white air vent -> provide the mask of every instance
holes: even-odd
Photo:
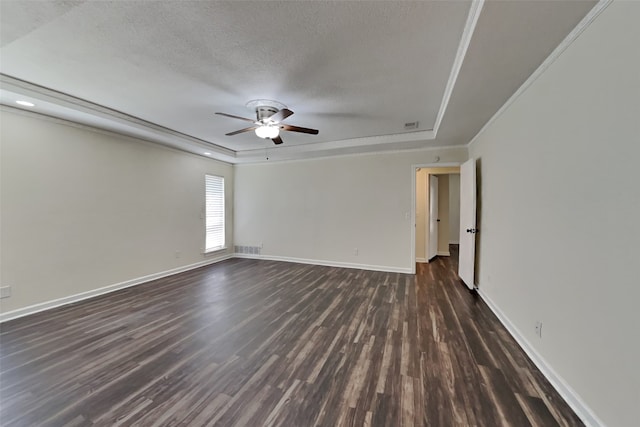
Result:
[[[404,124],[404,129],[407,130],[417,129],[419,126],[419,122],[417,121],[413,122],[408,122]]]
[[[257,246],[236,246],[234,247],[235,253],[242,254],[249,254],[260,255],[261,251],[261,248]]]

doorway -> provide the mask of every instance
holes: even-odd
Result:
[[[459,177],[460,169],[458,164],[446,164],[431,165],[414,165],[412,169],[413,197],[412,252],[412,265],[415,270],[415,262],[428,262],[436,256],[451,256],[449,245],[458,243],[460,206],[459,199],[460,182]]]

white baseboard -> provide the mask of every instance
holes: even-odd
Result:
[[[605,427],[605,425],[595,414],[581,398],[565,381],[562,377],[558,375],[546,361],[523,336],[518,329],[489,297],[483,292],[481,288],[477,288],[480,296],[532,361],[561,396],[574,411],[587,427]]]
[[[459,241],[457,240],[453,241],[453,240],[449,242],[449,244],[453,244],[458,245],[459,243]]]
[[[450,256],[450,252],[448,251],[438,251],[437,254],[439,256]]]
[[[392,272],[399,273],[411,274],[413,273],[411,268],[402,268],[387,266],[371,265],[365,264],[349,263],[330,261],[300,258],[277,256],[246,254],[241,254],[237,253],[233,256],[237,258],[256,259],[278,261],[326,266],[344,268],[349,268],[374,271]]]
[[[347,268],[352,268],[366,270],[403,273],[412,274],[410,267],[406,269],[394,267],[360,264],[335,262],[274,256],[267,256],[244,254],[226,254],[224,255],[210,258],[200,262],[152,274],[140,277],[100,288],[37,304],[3,313],[0,313],[0,323],[4,322],[61,306],[73,303],[144,283],[225,260],[235,257],[240,258],[248,258],[311,264]]]
[[[426,263],[429,261],[425,258],[416,258],[416,262],[421,263]]]
[[[104,287],[57,299],[36,304],[4,313],[0,313],[0,323],[57,307],[73,303],[87,299],[151,281],[218,262],[234,257],[231,253],[224,255],[210,258],[200,262],[156,273],[136,278]]]

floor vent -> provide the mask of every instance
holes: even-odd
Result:
[[[243,254],[247,254],[260,255],[261,248],[256,246],[236,246],[234,247],[235,253]]]

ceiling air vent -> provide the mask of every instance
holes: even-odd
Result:
[[[404,124],[404,130],[410,130],[417,129],[419,126],[419,122],[417,121],[413,122],[408,122]]]

